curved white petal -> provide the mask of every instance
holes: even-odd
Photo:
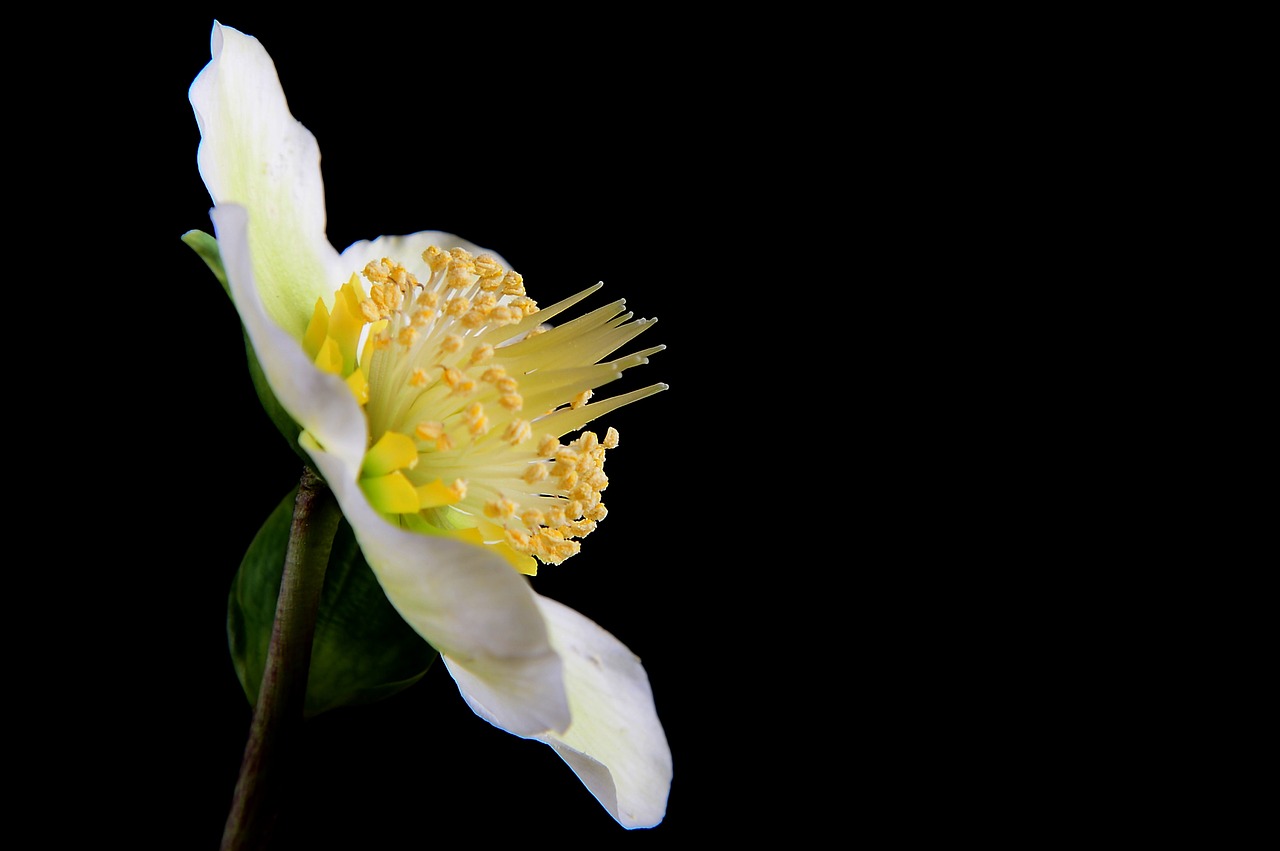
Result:
[[[548,641],[547,628],[533,602],[534,595],[527,582],[499,556],[481,546],[406,531],[391,525],[369,507],[357,483],[358,467],[348,468],[340,458],[309,446],[305,435],[302,442],[335,494],[367,560],[392,605],[415,630],[439,650],[451,670],[462,669],[479,690],[498,690],[518,697],[509,719],[512,732],[524,736],[567,727],[570,717],[560,660]]]
[[[440,231],[424,231],[402,236],[382,236],[374,240],[364,240],[354,243],[341,253],[342,265],[357,273],[369,262],[379,260],[384,257],[397,261],[421,280],[427,280],[430,271],[421,255],[426,248],[433,245],[442,250],[462,247],[474,255],[489,254],[507,269],[511,268],[497,252],[479,246],[453,234]]]
[[[220,253],[235,305],[269,384],[280,402],[297,423],[310,432],[325,450],[342,458],[346,464],[360,467],[368,442],[366,417],[345,382],[316,368],[297,340],[275,323],[265,307],[256,278],[257,269],[252,259],[252,233],[249,226],[250,215],[243,206],[227,204],[215,207],[211,212]]]
[[[325,206],[319,151],[315,138],[290,112],[272,60],[257,39],[215,22],[211,39],[212,61],[203,68],[190,87],[189,96],[201,134],[198,156],[199,170],[215,205],[234,203],[252,211],[250,237],[254,269],[265,308],[278,325],[301,340],[318,296],[328,299],[346,279],[338,265],[338,254],[327,240]]]
[[[639,659],[612,635],[580,613],[551,599],[534,595],[549,629],[552,645],[564,663],[564,680],[573,721],[563,734],[545,733],[528,736],[551,745],[604,807],[624,828],[653,827],[664,818],[673,770],[671,755],[663,728],[658,719],[648,678]],[[481,687],[467,671],[459,669],[447,657],[445,661],[472,710],[491,723],[513,732],[508,722],[519,714],[521,695]]]
[[[568,727],[570,717],[559,658],[549,642],[547,628],[527,581],[496,554],[481,546],[405,531],[388,523],[369,506],[357,481],[367,442],[366,418],[345,382],[314,367],[298,342],[273,323],[256,291],[246,210],[233,204],[212,210],[216,234],[233,299],[269,383],[282,405],[307,432],[301,442],[335,495],[389,601],[419,634],[446,657],[451,668],[465,670],[478,689],[493,688],[519,695],[520,703],[507,717],[511,732],[526,736]]]

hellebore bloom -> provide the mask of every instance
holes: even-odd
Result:
[[[604,516],[604,455],[618,440],[615,430],[559,441],[595,418],[662,389],[662,384],[590,403],[591,391],[646,360],[661,346],[604,361],[652,323],[633,319],[620,300],[550,327],[546,325],[600,286],[540,310],[500,257],[447,233],[426,232],[359,242],[339,253],[328,243],[318,143],[290,113],[271,58],[256,39],[214,22],[211,60],[191,85],[190,98],[201,131],[198,167],[215,205],[211,214],[229,290],[265,379],[298,430],[298,441],[333,492],[387,598],[408,624],[439,651],[469,707],[496,727],[551,745],[611,815],[626,828],[650,827],[663,820],[672,773],[671,756],[644,668],[628,648],[588,618],[533,591],[525,575],[571,556]]]

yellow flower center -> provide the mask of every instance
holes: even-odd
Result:
[[[634,320],[621,299],[553,328],[544,323],[600,289],[599,284],[542,311],[526,294],[522,277],[487,255],[474,256],[459,247],[446,252],[432,247],[423,252],[423,280],[391,258],[370,263],[336,292],[332,312],[319,299],[302,344],[319,368],[343,377],[366,411],[371,439],[361,472],[361,487],[374,508],[405,527],[429,534],[445,534],[498,548],[520,572],[535,574],[537,561],[558,564],[579,551],[579,540],[592,532],[607,513],[600,494],[609,484],[603,468],[606,451],[617,446],[618,432],[610,427],[603,440],[588,430],[566,445],[559,440],[599,416],[667,388],[659,384],[588,404],[594,390],[665,347],[658,346],[602,362],[652,324],[653,320]]]

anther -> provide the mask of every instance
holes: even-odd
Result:
[[[527,467],[521,478],[530,485],[535,484],[548,478],[549,474],[549,466],[545,463],[534,463]]]
[[[515,419],[510,422],[502,437],[513,445],[517,445],[532,438],[532,429],[531,425],[528,421],[521,419]]]

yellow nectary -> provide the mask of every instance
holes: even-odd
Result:
[[[603,414],[666,388],[659,384],[590,404],[591,392],[665,347],[657,346],[609,361],[601,361],[653,324],[653,320],[634,320],[620,300],[552,328],[545,323],[601,288],[599,284],[544,310],[527,296],[521,275],[504,269],[492,256],[429,248],[421,255],[431,273],[424,282],[391,258],[369,263],[336,291],[332,311],[318,300],[302,345],[321,369],[344,377],[367,414],[371,442],[361,470],[361,487],[372,505],[407,528],[484,543],[499,549],[520,572],[535,574],[537,561],[556,564],[573,555],[606,513],[600,494],[609,484],[603,468],[606,450],[617,447],[618,433],[610,427],[603,440],[589,431],[564,446],[559,438]]]

